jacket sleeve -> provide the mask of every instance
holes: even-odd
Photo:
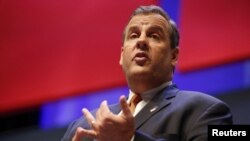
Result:
[[[162,138],[158,139],[156,139],[146,134],[144,134],[144,133],[137,130],[135,133],[134,140],[132,141],[169,141],[167,140]]]
[[[186,136],[186,140],[189,141],[205,141],[207,140],[208,132],[208,125],[222,125],[231,124],[233,123],[232,119],[232,115],[228,107],[225,103],[221,102],[218,102],[211,105],[205,110],[200,115],[190,128],[189,132],[187,132]]]
[[[68,127],[67,130],[64,135],[62,139],[60,140],[63,141],[71,141],[74,135],[75,131],[75,129],[73,128],[75,124],[77,121],[73,121]]]

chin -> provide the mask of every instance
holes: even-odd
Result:
[[[143,76],[148,75],[153,73],[148,69],[143,67],[135,67],[137,68],[132,68],[134,69],[130,70],[129,74],[135,77],[136,76]]]

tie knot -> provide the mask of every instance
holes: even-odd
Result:
[[[129,106],[132,113],[134,113],[136,105],[142,100],[141,96],[138,94],[134,94],[131,99],[129,103]]]

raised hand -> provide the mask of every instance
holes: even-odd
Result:
[[[135,129],[134,118],[130,110],[126,100],[125,96],[121,96],[120,98],[120,102],[121,108],[122,109],[121,113],[117,115],[112,113],[109,108],[107,102],[108,101],[103,101],[100,106],[96,113],[96,119],[87,109],[83,109],[82,111],[84,115],[92,129],[87,130],[80,127],[77,129],[72,141],[80,141],[82,137],[88,137],[94,139],[98,141],[130,141],[134,134]]]

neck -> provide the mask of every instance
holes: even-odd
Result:
[[[158,79],[153,77],[151,78],[144,77],[138,78],[132,77],[127,79],[129,87],[133,92],[139,93],[143,93],[149,90],[157,87],[168,81],[171,81],[171,79]]]

